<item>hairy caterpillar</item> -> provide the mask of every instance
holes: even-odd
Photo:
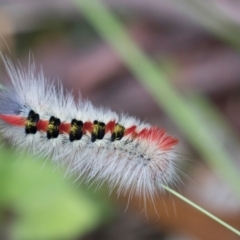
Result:
[[[88,101],[80,101],[76,103],[70,93],[66,93],[59,81],[56,86],[47,82],[41,70],[37,75],[34,63],[30,64],[27,70],[15,67],[11,60],[4,60],[8,75],[11,81],[0,93],[0,131],[3,138],[10,140],[15,146],[25,149],[34,154],[49,157],[55,161],[68,162],[70,167],[70,172],[77,172],[80,176],[84,176],[89,180],[93,179],[103,181],[107,180],[112,188],[118,186],[118,193],[129,191],[151,197],[161,184],[168,184],[174,181],[176,173],[176,155],[174,149],[178,142],[176,138],[167,134],[165,130],[142,123],[133,117],[122,115],[118,116],[115,112],[102,108],[96,108]]]

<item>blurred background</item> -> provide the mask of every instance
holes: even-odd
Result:
[[[126,31],[137,46],[155,61],[156,65],[177,92],[186,95],[194,116],[201,122],[195,125],[195,131],[191,131],[192,139],[177,123],[181,120],[188,127],[188,121],[184,122],[184,115],[174,120],[161,106],[142,83],[135,77],[127,63],[123,62],[116,52],[99,33],[96,26],[88,21],[87,14],[78,2],[63,0],[39,1],[15,0],[0,1],[0,51],[16,62],[20,62],[23,67],[27,67],[30,58],[34,59],[38,70],[42,67],[46,76],[50,81],[60,78],[66,89],[72,91],[77,100],[80,92],[84,99],[89,99],[94,105],[107,107],[119,113],[123,112],[137,117],[153,125],[165,128],[170,133],[178,137],[180,141],[178,148],[180,175],[183,182],[179,182],[177,190],[187,197],[240,230],[240,199],[235,190],[208,161],[207,154],[209,150],[219,144],[221,151],[216,151],[212,158],[218,159],[227,152],[229,164],[236,169],[240,168],[239,134],[240,130],[240,13],[240,2],[235,0],[213,0],[209,1],[185,0],[150,0],[108,0],[102,1],[123,24]],[[144,212],[139,198],[133,198],[128,204],[128,197],[117,197],[115,193],[110,194],[107,185],[96,191],[94,186],[89,188],[85,184],[75,180],[77,176],[68,176],[65,169],[47,160],[17,154],[5,143],[0,152],[0,240],[37,239],[81,239],[85,240],[102,239],[118,239],[137,240],[160,239],[164,240],[239,239],[236,235],[181,201],[166,193],[157,195],[154,206],[150,201]],[[199,147],[193,139],[207,129],[208,136],[215,140],[211,145]],[[1,82],[8,79],[3,64],[1,64]]]

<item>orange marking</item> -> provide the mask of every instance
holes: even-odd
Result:
[[[60,134],[66,133],[69,134],[70,132],[71,124],[69,123],[64,122],[60,124],[59,131]]]
[[[116,124],[115,120],[113,120],[109,122],[106,124],[105,131],[106,134],[109,130],[111,133],[114,131],[114,128]]]
[[[136,126],[132,126],[132,127],[126,129],[124,133],[124,137],[125,136],[129,134],[131,134],[134,139],[137,135],[136,131],[135,131],[137,127]]]
[[[92,133],[93,127],[93,123],[89,122],[85,122],[83,125],[83,134],[86,134],[86,132]]]
[[[49,121],[47,120],[39,120],[37,123],[37,129],[38,131],[47,132],[47,129]]]
[[[23,117],[19,116],[11,115],[4,114],[0,114],[0,119],[9,124],[15,126],[21,127],[25,127],[25,123],[27,119]]]

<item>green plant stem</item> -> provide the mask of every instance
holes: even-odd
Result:
[[[193,207],[209,217],[231,231],[239,236],[240,236],[240,231],[239,231],[228,224],[212,214],[198,205],[191,201],[187,198],[186,198],[174,190],[164,185],[162,185],[163,188],[172,194],[180,199]]]

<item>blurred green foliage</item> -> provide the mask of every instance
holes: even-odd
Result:
[[[35,161],[29,156],[24,155],[20,156],[13,153],[11,149],[1,148],[0,153],[0,211],[1,215],[0,222],[0,233],[1,239],[25,240],[29,239],[72,239],[83,235],[110,219],[113,213],[109,202],[99,196],[99,192],[91,196],[92,189],[85,190],[80,186],[73,184],[73,179],[64,178],[65,174],[63,170],[54,170],[53,165],[48,161],[39,160]]]

